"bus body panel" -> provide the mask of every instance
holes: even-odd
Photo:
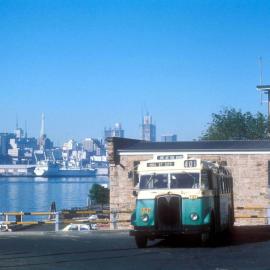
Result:
[[[205,225],[210,223],[211,213],[213,210],[214,204],[212,195],[208,197],[204,197],[195,199],[182,198],[182,205],[179,209],[179,213],[181,214],[181,224],[184,226],[198,226]],[[139,227],[144,227],[155,226],[155,199],[141,199],[136,201],[136,206],[135,217],[133,223],[134,226]],[[198,220],[194,221],[189,217],[193,213],[197,213],[199,217]],[[146,213],[149,218],[145,223],[142,218]]]
[[[153,226],[155,225],[154,216],[155,200],[153,199],[140,199],[142,200],[137,200],[136,204],[136,208],[135,223],[134,221],[135,226],[139,226],[144,227]],[[149,217],[149,220],[146,222],[143,221],[142,218],[146,213]]]
[[[182,223],[184,226],[187,225],[192,225],[192,226],[209,224],[210,223],[211,211],[212,211],[214,206],[213,197],[201,197],[203,198],[193,199],[183,199],[182,202]],[[197,213],[199,217],[198,216],[198,220],[194,221],[189,216],[193,213]]]
[[[220,225],[221,229],[226,227],[228,223],[229,213],[229,209],[231,206],[230,198],[229,198],[228,194],[224,194],[220,195]]]

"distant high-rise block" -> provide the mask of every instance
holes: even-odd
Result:
[[[156,127],[152,122],[152,117],[148,114],[143,117],[142,130],[142,140],[154,142],[156,141]]]
[[[169,135],[162,135],[161,137],[161,141],[164,142],[176,142],[177,140],[177,135],[175,134],[171,134]]]
[[[114,127],[112,128],[106,129],[105,127],[104,134],[105,139],[109,137],[119,137],[124,138],[124,130],[122,128],[121,123],[115,123]]]
[[[11,133],[0,133],[0,156],[3,155],[1,156],[6,156],[8,154],[8,150],[10,147],[10,139],[15,138],[15,134]]]
[[[84,150],[93,155],[104,155],[106,154],[106,150],[104,146],[100,140],[93,138],[85,138],[83,142],[82,141],[83,148]]]

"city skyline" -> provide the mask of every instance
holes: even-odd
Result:
[[[45,127],[45,114],[43,111],[41,114],[40,128],[39,135],[33,135],[28,133],[27,124],[27,120],[24,121],[26,127],[22,127],[19,123],[18,114],[16,117],[15,128],[12,130],[0,130],[0,133],[16,134],[16,137],[27,138],[33,137],[39,140],[44,137],[50,139],[51,135],[53,138],[53,134],[47,134]],[[150,132],[144,130],[144,122],[140,125],[139,129],[140,135],[135,139],[140,139],[148,141],[162,141],[162,137],[166,135],[172,134],[168,131],[167,134],[160,134],[160,138],[156,138],[156,122],[154,125],[152,121],[152,116],[147,112],[143,117],[143,121],[151,121],[146,124],[153,124],[154,128],[154,134],[150,136],[150,134],[144,135],[145,132]],[[109,127],[105,127],[103,131],[103,135],[97,138],[104,141],[107,137],[125,137],[125,130],[122,126],[121,122],[117,122]],[[70,137],[61,142],[60,144],[58,143],[54,146],[61,146],[65,144],[69,140],[74,140],[80,142],[88,138],[95,138],[91,134],[87,134],[80,138]]]
[[[24,121],[27,121],[29,135],[37,137],[40,130],[40,116],[43,111],[46,116],[46,133],[56,143],[65,141],[69,138],[81,139],[88,136],[102,138],[104,128],[120,121],[125,129],[125,137],[140,138],[140,125],[143,112],[150,111],[157,124],[157,137],[169,132],[178,135],[179,140],[190,140],[197,139],[205,129],[211,118],[211,113],[217,112],[224,107],[233,107],[254,113],[258,111],[266,113],[266,106],[260,106],[260,96],[256,89],[259,79],[258,57],[263,56],[264,83],[270,83],[269,21],[265,20],[270,10],[270,3],[266,1],[255,2],[229,1],[154,1],[138,1],[126,2],[113,0],[109,3],[101,1],[72,1],[64,5],[62,1],[41,2],[37,1],[2,1],[0,12],[1,34],[0,55],[1,59],[0,72],[1,95],[0,108],[0,131],[14,131],[16,113],[19,119],[19,125],[24,129]]]

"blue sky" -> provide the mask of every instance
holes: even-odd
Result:
[[[35,136],[39,135],[41,113],[44,112],[46,117],[46,131],[49,137],[60,143],[69,138],[102,137],[104,127],[112,126],[115,122],[122,122],[127,137],[140,138],[140,126],[142,112],[149,111],[156,123],[158,136],[165,133],[177,133],[179,140],[190,140],[198,138],[206,127],[211,118],[211,113],[217,112],[224,107],[235,107],[246,111],[266,113],[266,105],[260,106],[260,97],[255,87],[259,80],[258,56],[263,56],[265,82],[270,82],[270,2],[261,0],[201,1],[190,0],[186,1],[123,1],[37,0],[0,0],[0,131],[13,131],[17,113],[21,126],[27,119],[29,135]]]

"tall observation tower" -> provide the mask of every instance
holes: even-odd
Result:
[[[43,150],[45,149],[46,136],[45,131],[45,117],[44,113],[42,113],[41,118],[41,127],[40,131],[39,144],[40,149]]]
[[[268,104],[268,137],[270,137],[270,84],[263,84],[262,67],[262,58],[260,58],[260,84],[256,87],[261,93],[261,97],[265,94],[267,98],[266,97],[266,101],[265,99],[264,101],[262,97],[261,99],[262,104],[263,102]]]
[[[41,126],[40,133],[40,137],[43,137],[45,134],[45,115],[46,114],[42,113],[41,118]]]

